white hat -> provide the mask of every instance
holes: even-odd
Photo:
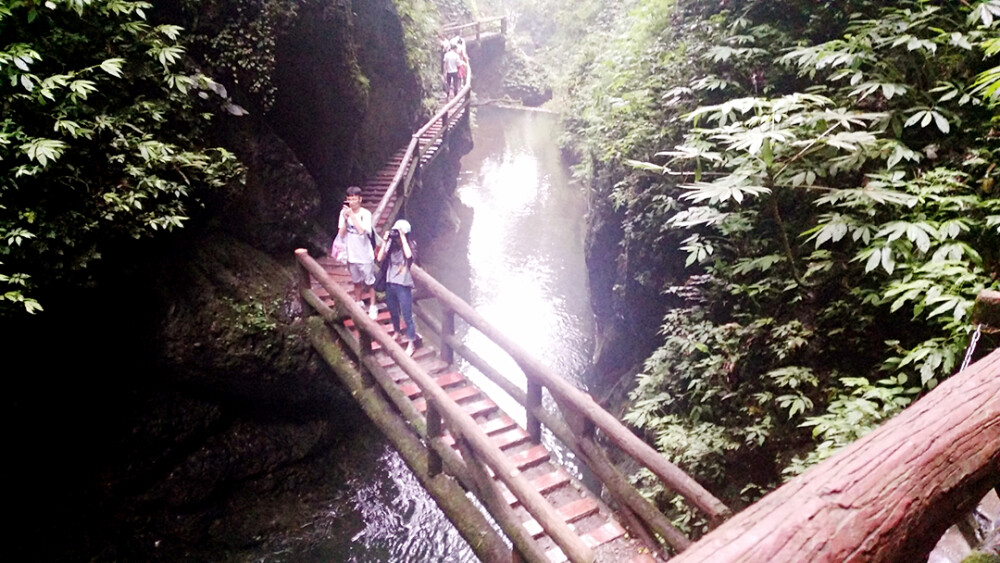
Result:
[[[411,227],[409,222],[403,219],[401,219],[396,221],[391,230],[398,230],[405,234],[409,234],[411,231]]]

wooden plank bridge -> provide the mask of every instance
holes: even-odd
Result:
[[[418,266],[412,269],[417,288],[415,311],[425,335],[431,334],[435,344],[425,344],[411,357],[396,343],[386,310],[373,319],[347,293],[350,282],[346,268],[326,257],[315,260],[303,248],[295,252],[300,266],[299,290],[305,309],[317,313],[307,319],[311,341],[371,419],[380,428],[482,561],[650,562],[666,559],[669,551],[682,552],[692,544],[612,464],[596,436],[633,458],[717,526],[731,514],[726,506],[634,434],[582,392],[563,380]],[[364,203],[373,213],[373,223],[379,232],[396,219],[406,198],[420,182],[420,171],[447,149],[448,134],[470,114],[471,79],[388,163],[363,186]],[[456,337],[456,323],[460,320],[487,337],[512,358],[527,380],[526,390],[516,386]],[[543,425],[599,479],[614,509],[579,482],[556,458],[541,439]],[[522,411],[506,413],[455,367],[456,354],[498,386]],[[712,561],[719,544],[689,551],[683,555],[697,561]],[[996,467],[1000,449],[994,444],[977,471]],[[543,389],[558,405],[554,413],[542,406]],[[465,494],[471,491],[489,514],[485,515]],[[711,534],[696,547],[704,545],[717,535]],[[764,533],[756,530],[745,541]],[[991,408],[997,410],[994,390]],[[795,561],[795,552],[783,560]],[[996,420],[989,430],[996,434]]]

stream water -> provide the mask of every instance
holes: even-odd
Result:
[[[475,150],[463,157],[457,192],[462,222],[459,231],[439,237],[420,250],[423,267],[526,349],[579,387],[586,389],[592,346],[593,318],[590,310],[583,251],[585,203],[584,194],[573,182],[556,146],[558,119],[544,113],[481,107],[475,114]],[[366,444],[354,459],[343,461],[342,471],[348,476],[340,497],[331,500],[327,523],[328,537],[271,553],[260,560],[379,562],[414,561],[476,562],[475,556],[391,447],[374,431],[358,440]],[[465,342],[523,388],[524,378],[511,360],[477,333],[459,328]],[[487,390],[493,399],[504,407],[503,393]],[[557,448],[557,456],[567,457],[573,455]]]

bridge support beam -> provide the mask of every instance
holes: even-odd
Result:
[[[442,338],[440,355],[443,361],[449,365],[454,364],[454,348],[451,343],[451,341],[455,335],[455,321],[456,315],[453,309],[445,307],[443,311],[441,334]]]
[[[440,413],[435,401],[429,400],[427,404],[426,419],[427,438],[429,442],[441,437],[443,433],[442,422]],[[428,448],[428,474],[435,476],[442,472],[442,457],[432,448]]]

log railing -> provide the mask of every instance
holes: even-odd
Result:
[[[963,514],[967,514],[990,489],[1000,484],[1000,348],[949,379],[873,431],[759,500],[701,539],[674,560],[681,562],[733,563],[751,561],[778,563],[808,561],[854,561],[875,562],[924,561],[945,530]]]
[[[432,150],[438,150],[443,143],[446,135],[470,107],[472,74],[470,70],[463,88],[420,129],[412,135],[402,160],[389,186],[372,215],[372,224],[378,227],[383,216],[387,211],[393,195],[400,199],[408,197],[412,191],[414,183],[419,180],[420,169],[424,157]],[[441,128],[432,136],[426,139],[422,138],[437,123],[441,123]],[[395,218],[390,216],[388,220]]]
[[[506,17],[496,17],[465,24],[455,25],[443,28],[441,31],[447,35],[454,33],[462,37],[473,37],[477,41],[481,39],[483,33],[497,32],[501,35],[506,35],[507,27],[507,22]]]
[[[419,304],[414,307],[427,327],[440,334],[442,360],[451,363],[457,352],[526,409],[527,431],[538,441],[542,424],[583,460],[625,510],[628,518],[634,517],[650,530],[659,534],[678,551],[684,549],[690,543],[656,508],[642,497],[610,462],[597,442],[595,431],[600,430],[605,437],[660,478],[665,485],[680,494],[689,502],[707,514],[715,524],[730,515],[729,509],[699,484],[625,427],[618,419],[603,409],[588,395],[567,382],[487,321],[466,302],[451,292],[417,265],[411,270],[418,287],[438,300],[444,315],[438,322]],[[528,383],[523,391],[505,378],[455,336],[456,317],[460,318],[492,341],[508,354],[525,374]],[[547,389],[564,416],[560,419],[542,406],[542,389]]]
[[[332,310],[312,291],[310,278],[315,279],[334,299],[341,314],[352,319],[360,335],[355,350],[362,366],[362,377],[376,381],[398,406],[404,404],[399,399],[400,392],[390,378],[377,376],[371,346],[375,341],[420,388],[428,404],[425,425],[414,424],[431,446],[427,462],[432,471],[446,464],[458,469],[457,477],[479,494],[514,543],[521,555],[532,561],[546,561],[546,555],[512,515],[504,513],[505,504],[495,483],[487,475],[487,467],[511,492],[571,561],[589,563],[594,560],[594,553],[572,530],[545,499],[491,441],[471,417],[461,409],[420,365],[414,360],[353,300],[345,289],[329,278],[322,266],[310,257],[305,249],[298,249],[296,255],[300,268],[299,290],[304,304],[320,313],[333,329],[342,328],[342,317]],[[442,439],[442,430],[447,427],[464,455],[459,462]],[[409,405],[408,419],[415,422],[413,407]]]

